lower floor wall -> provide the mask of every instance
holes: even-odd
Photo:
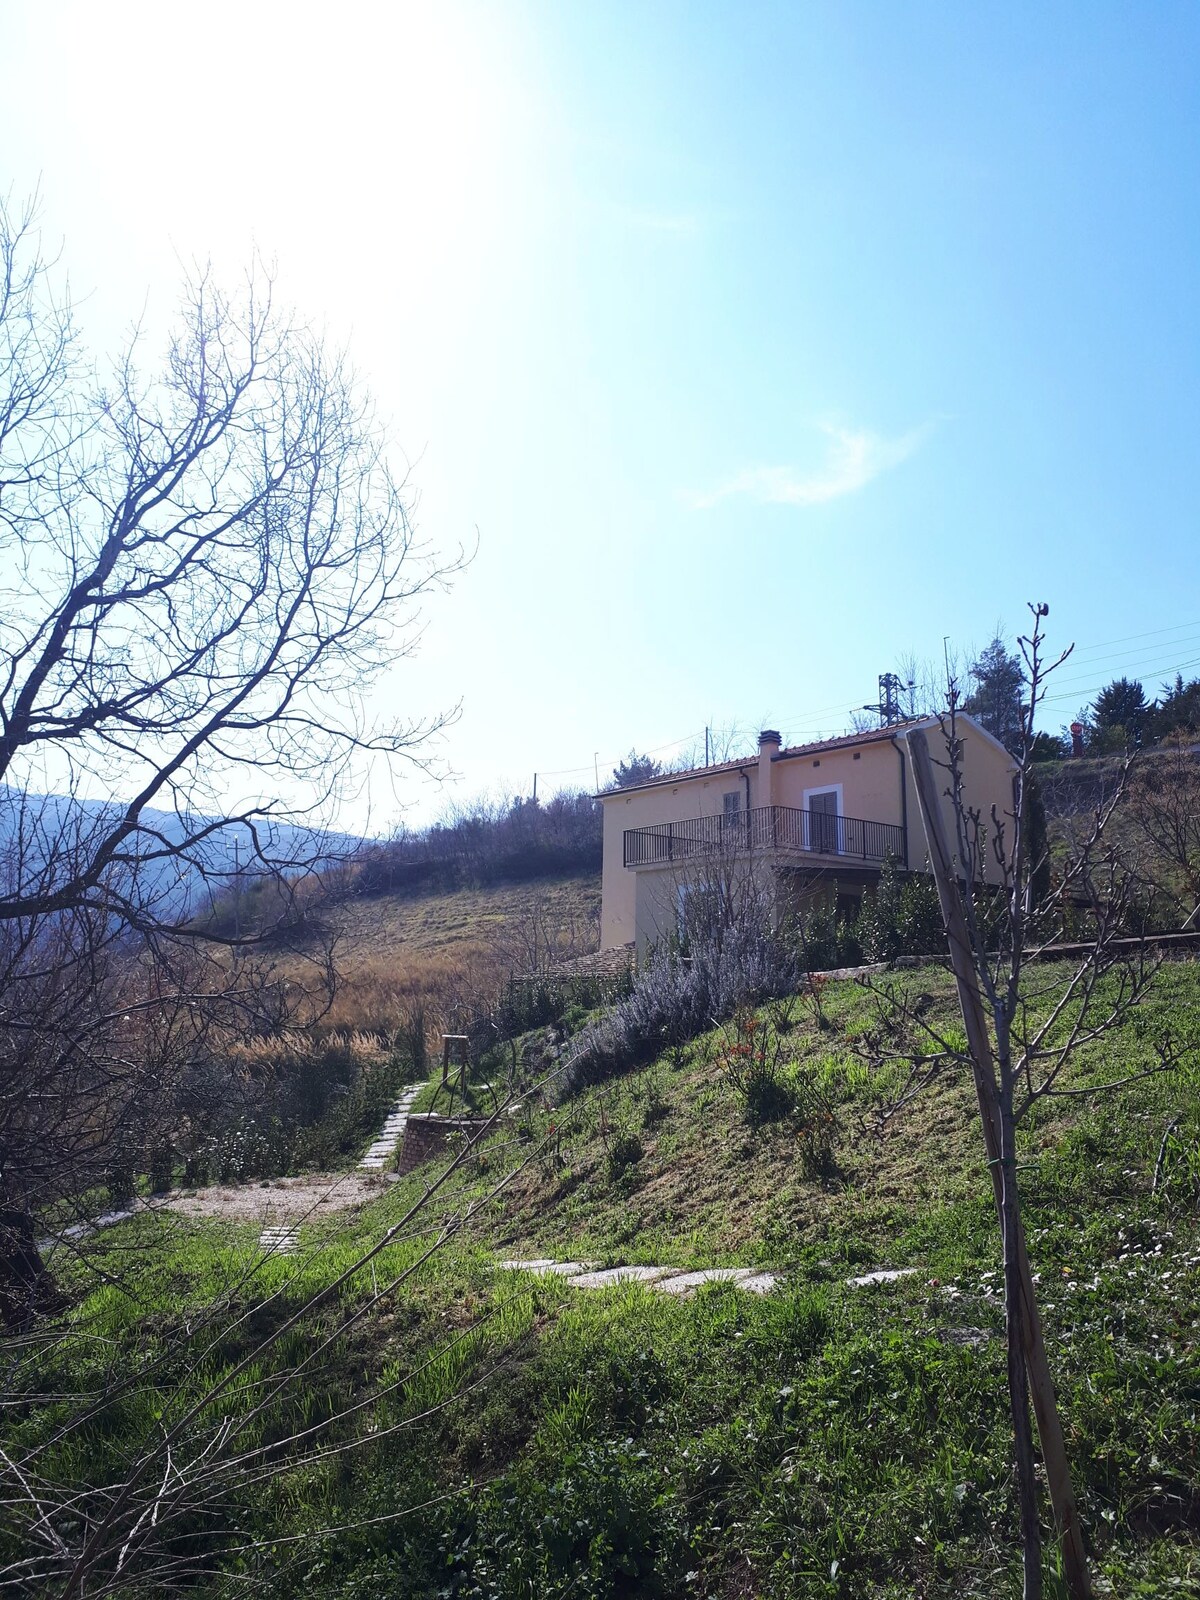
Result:
[[[640,964],[653,947],[685,933],[690,904],[698,897],[714,896],[729,913],[757,898],[765,903],[775,927],[819,909],[834,911],[838,919],[857,917],[863,898],[878,880],[878,869],[859,866],[843,869],[786,866],[772,859],[727,863],[645,869],[636,872],[635,919],[637,960]]]

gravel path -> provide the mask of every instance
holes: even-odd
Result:
[[[304,1175],[232,1185],[213,1186],[172,1195],[165,1203],[184,1215],[261,1223],[260,1247],[270,1254],[289,1254],[297,1250],[299,1223],[319,1220],[331,1213],[354,1209],[378,1197],[389,1176],[384,1172],[402,1138],[410,1109],[423,1084],[405,1086],[379,1132],[353,1172]]]

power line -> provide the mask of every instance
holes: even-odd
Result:
[[[1165,634],[1183,632],[1200,627],[1200,621],[1194,621],[1114,639],[1107,641],[1099,641],[1092,645],[1078,648],[1073,654],[1077,655],[1090,653],[1096,650],[1105,649],[1112,645],[1133,642],[1141,639],[1159,637]]]
[[[1130,656],[1123,652],[1117,652],[1087,660],[1079,657],[1074,653],[1068,658],[1067,665],[1076,664],[1087,669],[1089,677],[1095,670],[1101,669],[1108,663],[1121,663],[1124,676],[1140,673],[1150,675],[1173,668],[1159,664],[1147,665],[1144,656]],[[1180,652],[1189,651],[1200,646],[1200,634],[1173,641]],[[1152,653],[1156,656],[1161,652],[1157,650]]]
[[[1162,674],[1179,673],[1200,665],[1200,657],[1194,657],[1182,660],[1175,659],[1152,666],[1146,666],[1135,663],[1130,664],[1127,671],[1135,672],[1147,677],[1156,677]],[[1070,688],[1093,684],[1098,680],[1094,674],[1059,681],[1054,687],[1058,688]],[[1065,698],[1061,694],[1053,698]]]
[[[1200,667],[1200,657],[1144,665],[1135,651],[1133,660],[1125,660],[1122,652],[1106,656],[1099,653],[1117,646],[1148,640],[1163,640],[1162,648],[1188,648],[1200,642],[1200,621],[1189,621],[1079,646],[1072,651],[1068,661],[1090,668],[1102,668],[1109,660],[1122,660],[1124,675],[1134,674],[1151,678]],[[831,736],[843,727],[854,709],[835,704],[785,715],[778,722],[788,733],[786,743],[806,742]],[[1054,685],[1063,691],[1047,696],[1041,703],[1048,706],[1077,699],[1076,689],[1094,684],[1097,676],[1090,671]],[[705,730],[699,730],[651,747],[640,753],[654,757],[704,739]],[[541,778],[594,776],[596,760],[565,769],[539,770]],[[753,737],[752,726],[733,723],[728,731],[730,740]],[[606,771],[619,765],[628,752],[599,761],[599,766]],[[825,718],[841,718],[836,726]],[[744,759],[753,759],[752,751]]]

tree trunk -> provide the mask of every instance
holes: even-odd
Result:
[[[1042,1600],[1041,1530],[1039,1524],[1023,1320],[1023,1288],[1021,1280],[1021,1226],[1015,1156],[1015,1136],[1011,1097],[1002,1091],[1000,1105],[1001,1142],[1000,1169],[1002,1177],[1001,1221],[1005,1299],[1008,1392],[1014,1439],[1014,1459],[1020,1517],[1023,1563],[1023,1600]]]
[[[0,1210],[0,1320],[7,1332],[17,1332],[27,1327],[38,1311],[46,1306],[53,1297],[51,1281],[37,1246],[33,1218],[28,1212],[11,1206],[2,1206]]]
[[[996,1072],[970,939],[942,813],[927,740],[924,732],[916,729],[907,735],[917,796],[947,934],[948,951],[970,1049],[986,1150],[993,1179],[995,1201],[1003,1230],[1005,1187],[1001,1171],[1002,1145]],[[1066,1590],[1072,1600],[1091,1600],[1092,1590],[1080,1524],[1018,1209],[1011,1218],[1011,1231],[1004,1233],[1007,1305],[1019,1304],[1018,1330],[1035,1411],[1052,1504],[1059,1533]],[[1017,1299],[1009,1297],[1007,1273],[1010,1260],[1014,1270]]]

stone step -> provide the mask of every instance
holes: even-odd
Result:
[[[525,1271],[537,1276],[550,1275],[572,1277],[589,1271],[594,1267],[594,1263],[582,1262],[558,1262],[548,1259],[541,1259],[530,1261],[502,1261],[497,1264],[501,1269]]]
[[[411,1108],[424,1086],[424,1084],[406,1086],[387,1115],[378,1135],[358,1162],[359,1170],[380,1171],[386,1166],[400,1144],[404,1134]]]
[[[656,1287],[663,1292],[687,1298],[691,1296],[697,1288],[708,1282],[730,1282],[744,1289],[751,1280],[770,1277],[773,1288],[775,1280],[773,1275],[761,1273],[753,1268],[714,1268],[680,1273],[657,1283]]]
[[[295,1252],[298,1247],[298,1228],[294,1225],[269,1225],[262,1228],[259,1240],[259,1247],[272,1254],[290,1254]]]

